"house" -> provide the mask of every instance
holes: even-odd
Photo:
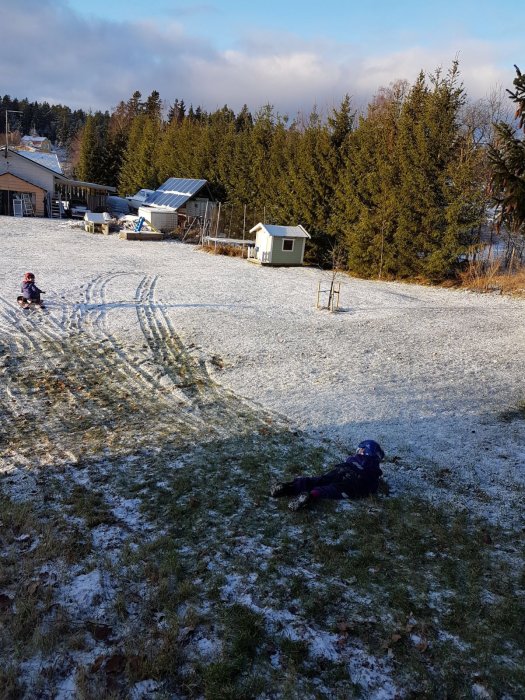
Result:
[[[20,147],[22,148],[33,149],[40,152],[51,152],[52,148],[51,142],[48,138],[44,137],[37,136],[35,133],[31,135],[24,135],[20,140]]]
[[[143,216],[153,226],[160,231],[173,231],[177,229],[188,230],[197,220],[200,226],[210,221],[215,207],[206,179],[178,178],[169,178],[156,190],[140,190],[136,195],[127,198],[131,205],[138,209],[139,216]]]
[[[48,168],[59,174],[64,174],[56,153],[39,152],[33,151],[22,151],[23,156]],[[20,151],[19,147],[15,147],[13,150]]]
[[[20,151],[3,145],[0,149],[0,215],[28,215],[45,216],[62,215],[63,211],[68,208],[72,201],[82,200],[90,210],[105,209],[107,195],[116,192],[115,188],[99,184],[73,180],[63,174],[55,154]],[[25,203],[21,212],[19,204],[21,201]]]
[[[303,264],[305,245],[305,240],[312,238],[303,226],[282,226],[259,223],[251,229],[249,233],[256,234],[255,245],[249,252],[249,259],[267,265],[292,266],[299,266]]]

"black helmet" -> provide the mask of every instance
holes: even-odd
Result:
[[[385,454],[381,447],[376,441],[372,440],[366,440],[359,443],[358,448],[358,452],[367,456],[376,457],[380,461],[384,460]]]

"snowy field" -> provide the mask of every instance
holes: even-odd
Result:
[[[239,259],[204,254],[195,247],[172,242],[130,242],[111,237],[89,235],[65,222],[0,218],[3,319],[24,332],[24,314],[11,315],[23,271],[34,271],[49,306],[43,324],[51,322],[67,331],[72,319],[86,310],[98,312],[94,324],[105,325],[114,336],[141,345],[143,330],[136,311],[143,299],[160,306],[179,336],[195,356],[205,360],[215,380],[236,394],[286,417],[293,425],[315,437],[332,439],[343,455],[365,437],[380,441],[388,455],[410,463],[409,473],[388,469],[389,482],[397,489],[426,489],[426,474],[437,468],[451,469],[449,491],[441,496],[454,498],[457,485],[471,506],[485,508],[492,518],[507,520],[513,513],[521,516],[525,483],[525,434],[523,422],[501,421],[501,415],[516,408],[525,400],[525,302],[520,299],[395,283],[372,282],[342,277],[339,314],[316,310],[317,284],[329,285],[329,274],[306,268],[263,268]],[[467,487],[481,487],[491,495],[490,504],[469,500]],[[220,357],[220,369],[209,360]],[[147,353],[137,362],[148,363]]]
[[[213,255],[176,241],[144,242],[86,233],[72,222],[0,217],[0,449],[1,541],[0,612],[7,634],[0,638],[0,681],[9,697],[114,698],[314,698],[523,697],[523,559],[525,472],[525,300],[397,283],[363,281],[341,275],[340,310],[334,314],[316,307],[318,282],[326,289],[331,275],[313,268],[264,268],[240,259]],[[294,514],[267,496],[270,482],[302,472],[313,473],[340,460],[366,437],[379,441],[387,454],[383,469],[391,494],[365,503],[324,504],[310,512]],[[46,311],[19,309],[15,302],[23,272],[30,270],[45,293]]]

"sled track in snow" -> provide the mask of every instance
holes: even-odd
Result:
[[[175,333],[163,308],[156,303],[156,291],[157,277],[150,278],[144,277],[139,284],[136,292],[137,314],[143,337],[149,348],[157,365],[165,368],[167,376],[180,386],[183,392],[191,397],[203,392],[204,387],[212,391],[213,385],[204,368],[188,356],[183,345]]]
[[[0,432],[0,440],[18,443],[25,452],[40,449],[40,443],[48,445],[51,435],[59,452],[69,454],[77,444],[88,442],[87,433],[97,434],[92,450],[103,449],[105,435],[111,435],[117,445],[148,445],[158,434],[160,442],[175,431],[183,435],[227,436],[261,419],[258,411],[215,383],[209,376],[204,364],[189,355],[175,332],[165,307],[157,302],[158,277],[134,273],[113,272],[96,276],[88,282],[79,303],[50,304],[45,312],[35,310],[25,313],[5,298],[0,297],[0,329],[2,336],[0,363],[3,379],[0,383],[0,415],[6,428]],[[131,288],[131,300],[111,302],[111,285],[118,277],[139,279]],[[112,330],[111,314],[119,312],[123,306],[138,334]],[[36,415],[46,417],[36,429],[33,424]]]
[[[73,332],[86,334],[95,341],[101,343],[107,343],[115,353],[110,366],[121,375],[122,381],[134,383],[135,389],[148,387],[150,391],[161,391],[162,387],[158,379],[158,374],[143,366],[144,359],[139,363],[136,357],[110,330],[107,322],[108,306],[106,288],[117,277],[128,273],[111,273],[106,275],[100,275],[90,281],[85,291],[85,301],[72,308],[64,325]],[[103,360],[103,355],[98,357],[108,370],[108,362]]]

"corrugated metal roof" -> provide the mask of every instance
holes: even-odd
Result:
[[[310,234],[301,225],[295,226],[285,226],[265,224],[259,223],[250,230],[250,233],[255,233],[260,230],[264,229],[270,236],[274,237],[297,238],[311,238]]]
[[[207,184],[207,181],[202,179],[176,178],[170,178],[155,191],[146,198],[144,205],[150,207],[161,207],[176,210],[197,193]]]
[[[53,153],[47,153],[32,151],[17,151],[18,154],[51,170],[59,174],[63,174],[63,172],[59,162],[57,154]]]

